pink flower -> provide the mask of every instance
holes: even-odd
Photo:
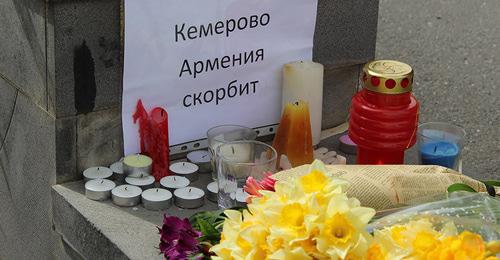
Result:
[[[264,173],[264,177],[260,182],[256,180],[251,176],[247,178],[244,188],[245,191],[250,195],[247,199],[247,203],[251,203],[251,199],[256,197],[260,197],[263,195],[258,191],[262,190],[275,191],[274,186],[276,182],[276,180],[271,176],[274,175],[270,172],[266,173]]]

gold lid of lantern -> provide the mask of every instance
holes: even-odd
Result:
[[[413,69],[407,64],[398,61],[390,60],[378,60],[367,63],[364,67],[363,70],[362,80],[364,88],[371,91],[386,94],[400,94],[410,92],[412,91],[413,83]]]

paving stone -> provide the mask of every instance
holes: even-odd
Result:
[[[115,108],[91,113],[86,115],[80,115],[77,120],[77,173],[81,173],[87,168],[95,166],[105,166],[117,161],[123,156],[123,139],[121,119],[121,108]]]
[[[0,41],[0,77],[5,78],[12,82],[16,87],[22,89],[24,93],[28,95],[38,104],[45,108],[47,103],[45,80],[46,71],[45,34],[45,1],[19,0],[5,0],[0,2]]]
[[[353,66],[341,68],[334,68],[334,66],[325,66],[324,86],[323,105],[323,115],[322,128],[326,129],[337,126],[347,121],[350,106],[352,97],[357,91],[359,79],[359,72],[361,68],[361,64]]]
[[[355,1],[335,0],[319,0],[318,5],[318,15],[316,27],[314,46],[314,60],[327,65],[333,65],[338,67],[365,63],[374,58],[375,50],[377,26],[378,10],[378,0],[359,0]]]
[[[54,119],[32,102],[31,98],[19,93],[17,98],[12,121],[3,146],[0,150],[0,213],[0,259],[54,259],[55,253],[59,251],[56,234],[51,230],[52,222],[50,187],[55,184],[55,126]]]
[[[66,118],[56,119],[56,151],[57,183],[62,183],[75,180],[81,179],[81,174],[77,170],[77,117],[70,117]]]
[[[55,54],[55,81],[56,113],[58,118],[97,111],[119,106],[121,99],[122,73],[120,29],[120,0],[89,1],[57,2],[52,4]]]

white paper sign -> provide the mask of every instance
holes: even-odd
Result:
[[[224,124],[237,124],[255,128],[279,123],[281,108],[281,72],[283,64],[298,60],[311,60],[316,16],[317,0],[125,0],[125,58],[123,90],[123,118],[125,154],[139,152],[138,126],[133,124],[132,116],[135,111],[138,98],[142,100],[148,111],[157,106],[165,108],[169,115],[169,129],[170,145],[177,145],[206,138],[206,131],[211,127]]]

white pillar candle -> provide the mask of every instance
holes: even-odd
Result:
[[[125,157],[123,161],[123,169],[126,176],[135,177],[139,177],[149,175],[151,174],[153,160],[149,157],[144,155],[138,154],[133,154],[135,155],[130,155]]]
[[[121,185],[119,186],[114,188],[111,192],[112,196],[112,200],[114,204],[119,206],[128,207],[135,206],[139,204],[141,200],[141,196],[142,192],[141,188],[131,185]]]
[[[184,187],[186,188],[181,188],[174,191],[174,200],[175,204],[179,207],[189,209],[202,207],[204,203],[205,192],[202,190],[198,188],[192,187]]]
[[[163,177],[160,181],[160,185],[165,188],[171,191],[173,191],[176,189],[183,188],[189,186],[190,182],[189,179],[186,178],[181,176],[177,176],[173,175],[175,176],[169,176]]]
[[[197,173],[199,169],[199,167],[195,164],[188,162],[179,162],[172,164],[169,168],[171,172],[171,173],[188,178],[190,182],[194,182],[198,179],[198,175]]]
[[[301,100],[307,102],[309,106],[313,145],[319,144],[320,140],[322,116],[323,92],[323,80],[324,68],[321,64],[310,61],[299,61],[284,65],[283,72],[283,97],[282,95],[283,108],[286,103],[294,103]]]
[[[192,163],[196,164],[199,168],[199,172],[202,173],[208,173],[212,171],[211,163],[211,154],[206,150],[197,150],[199,151],[194,151],[187,154],[187,159]]]
[[[125,178],[125,182],[130,185],[138,186],[139,187],[143,190],[146,190],[154,187],[155,178],[153,176],[149,175],[150,176],[139,177],[141,178],[127,177]]]
[[[118,183],[124,183],[125,181],[125,176],[123,170],[123,163],[120,159],[120,161],[114,163],[108,167],[112,170],[113,174],[113,179]]]
[[[115,188],[116,184],[112,181],[105,179],[94,179],[85,183],[85,196],[91,200],[102,201],[109,199],[111,196],[111,190]]]
[[[142,198],[142,203],[144,207],[145,208],[149,210],[164,210],[170,207],[172,203],[172,193],[169,191],[165,189],[157,188],[153,188],[143,191],[143,192],[141,196]]]
[[[217,202],[218,200],[218,186],[217,182],[212,182],[207,185],[207,199],[213,202]]]
[[[113,174],[112,170],[106,167],[98,166],[100,167],[93,167],[86,169],[83,173],[84,179],[86,182],[90,180],[97,179],[106,179],[110,178]]]

